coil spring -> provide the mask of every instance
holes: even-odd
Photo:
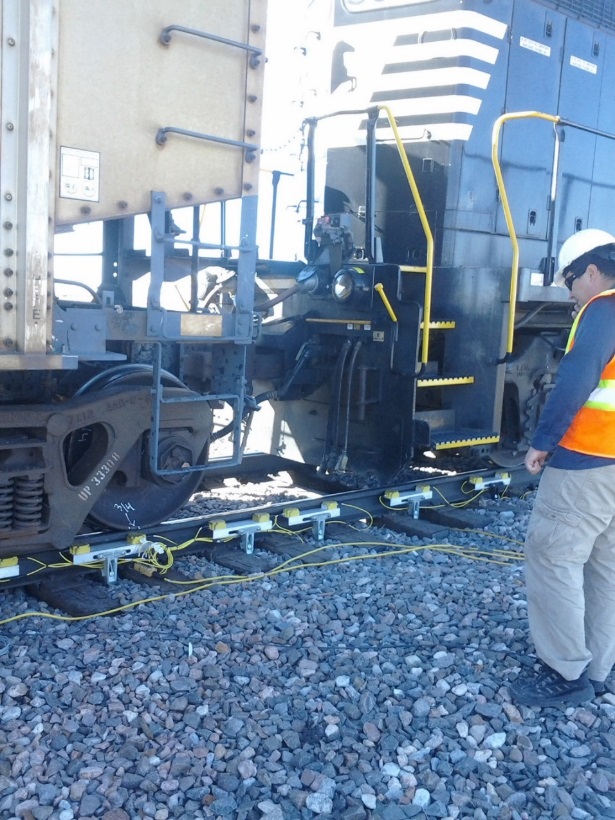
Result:
[[[14,490],[14,481],[11,477],[7,482],[0,485],[0,531],[9,530],[12,528]]]
[[[14,529],[29,529],[42,524],[43,498],[43,475],[32,478],[21,476],[15,478],[14,497]]]

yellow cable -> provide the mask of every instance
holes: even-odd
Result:
[[[360,512],[364,513],[369,519],[368,527],[372,526],[374,521],[373,517],[369,511],[358,506],[346,503],[342,503],[342,506],[358,510]]]
[[[268,571],[247,576],[230,575],[216,576],[211,578],[181,581],[164,581],[178,586],[190,584],[192,589],[159,595],[129,603],[112,609],[84,616],[65,616],[42,612],[27,612],[0,621],[0,625],[36,616],[66,621],[80,621],[128,610],[140,605],[165,600],[172,596],[178,597],[204,591],[215,585],[226,585],[250,582],[307,567],[324,567],[359,560],[373,560],[427,550],[438,551],[464,558],[504,566],[523,559],[523,553],[509,550],[499,550],[495,558],[493,552],[472,546],[463,546],[447,544],[392,545],[388,542],[376,541],[351,542],[321,545],[290,558]],[[386,547],[387,551],[371,555],[357,555],[306,564],[301,560],[325,550],[339,549],[345,547]],[[180,545],[172,546],[164,553],[171,556],[173,550],[185,548],[193,543],[202,541],[211,542],[210,538],[200,537],[196,537]],[[482,536],[518,543],[522,542],[482,530],[469,530]],[[53,567],[62,568],[67,564],[46,565],[34,557],[27,558],[42,565],[34,572]],[[297,537],[296,532],[279,529],[280,532]],[[95,568],[103,566],[100,562],[92,562],[88,567]],[[60,553],[61,557],[70,565],[74,566],[65,556]],[[119,563],[129,563],[132,559],[124,559]],[[153,563],[150,561],[139,561],[143,563]],[[163,565],[161,570],[169,569]]]

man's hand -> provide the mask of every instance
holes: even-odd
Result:
[[[533,475],[537,475],[541,470],[548,455],[548,451],[543,451],[530,447],[525,457],[524,461],[526,469]]]

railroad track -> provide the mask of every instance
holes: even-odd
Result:
[[[168,521],[145,533],[92,532],[80,536],[69,550],[40,553],[19,558],[16,573],[2,579],[3,587],[26,586],[29,593],[52,606],[76,617],[113,610],[117,604],[114,594],[114,582],[121,578],[156,589],[158,594],[176,593],[178,583],[189,589],[191,580],[171,566],[175,550],[184,555],[196,554],[240,576],[269,571],[283,560],[293,559],[307,563],[317,560],[306,554],[332,537],[331,522],[354,524],[370,521],[393,531],[421,538],[441,537],[450,528],[473,528],[485,524],[471,508],[482,495],[519,494],[536,486],[536,481],[523,468],[509,470],[483,469],[448,475],[426,475],[401,484],[348,490],[333,490],[324,482],[315,494],[313,481],[306,480],[309,497],[263,504],[238,510],[231,509]],[[353,541],[370,540],[372,536],[353,530]],[[204,582],[192,581],[195,589]]]

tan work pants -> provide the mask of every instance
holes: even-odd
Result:
[[[615,464],[594,469],[565,470],[546,467],[541,478],[526,537],[525,550],[528,609],[530,632],[538,657],[568,680],[576,680],[587,666],[590,680],[604,681],[615,663]]]

